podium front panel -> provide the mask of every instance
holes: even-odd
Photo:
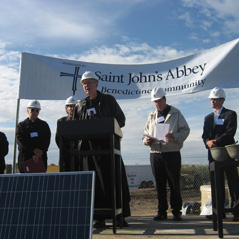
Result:
[[[99,118],[101,119],[80,120],[64,121],[58,122],[58,132],[59,136],[68,138],[72,138],[90,136],[105,135],[114,134],[121,138],[123,137],[122,131],[121,130],[116,119],[112,118]]]

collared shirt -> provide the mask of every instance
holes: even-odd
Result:
[[[223,120],[221,119],[219,119],[220,114],[223,108],[222,106],[217,112],[213,111],[214,115],[214,127],[218,124],[222,124]]]
[[[170,104],[169,106],[168,104],[163,111],[158,111],[157,118],[158,118],[158,122],[159,123],[164,123],[166,117],[171,108]],[[159,120],[159,119],[161,119],[163,120]]]

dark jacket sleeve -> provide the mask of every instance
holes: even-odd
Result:
[[[8,149],[9,144],[6,137],[4,133],[0,132],[0,157],[3,158],[8,154],[9,148]]]
[[[73,119],[74,120],[83,120],[88,119],[87,114],[87,110],[86,99],[82,99],[84,100],[79,101],[76,105],[74,110]]]
[[[204,122],[203,131],[202,138],[206,148],[208,148],[207,145],[207,141],[211,140],[212,139],[211,134],[212,136],[213,124],[213,114],[211,114],[209,115],[204,118]]]
[[[111,102],[111,111],[112,117],[114,117],[117,121],[119,125],[121,128],[125,126],[126,117],[125,116],[121,108],[116,100],[113,96],[109,95],[107,96],[111,99],[107,102]]]
[[[46,122],[43,121],[44,126],[42,127],[44,128],[43,131],[43,143],[42,141],[39,145],[39,149],[40,149],[46,152],[46,150],[47,152],[50,144],[51,136],[51,132],[49,126]]]
[[[25,131],[25,121],[18,123],[17,127],[16,128],[16,140],[19,150],[22,151],[26,150],[31,151],[33,150],[29,139],[28,139],[27,135]]]
[[[75,120],[79,119],[78,112],[78,104],[77,104],[74,109],[73,118],[73,120]]]
[[[115,110],[115,117],[118,123],[121,128],[125,126],[125,123],[126,119],[124,114],[121,108],[117,102],[116,101]]]
[[[60,141],[58,133],[58,126],[59,120],[57,120],[57,129],[56,130],[55,141],[59,149],[59,147]]]

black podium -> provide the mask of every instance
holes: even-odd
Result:
[[[225,168],[230,167],[239,167],[239,161],[231,160],[227,161],[214,161],[210,163],[209,167],[210,171],[211,183],[212,203],[213,211],[213,230],[216,231],[218,230],[218,234],[219,238],[223,238],[223,214],[226,212],[234,212],[233,208],[225,208],[221,197],[221,175]]]
[[[94,208],[94,215],[108,215],[112,216],[113,228],[113,232],[116,233],[116,216],[119,215],[122,222],[122,174],[120,140],[123,137],[122,132],[118,124],[116,119],[112,118],[102,118],[100,119],[80,120],[66,121],[58,122],[58,133],[60,137],[60,164],[61,166],[63,156],[62,149],[62,143],[64,139],[70,140],[70,145],[71,145],[69,153],[71,157],[71,170],[74,171],[74,161],[80,158],[76,156],[93,156],[97,161],[97,156],[109,155],[107,156],[110,157],[111,171],[109,173],[111,177],[111,208]],[[75,143],[81,140],[87,140],[90,142],[95,139],[106,140],[109,142],[109,148],[105,149],[95,149],[85,150],[83,149],[79,150],[75,147]],[[116,186],[120,190],[116,190]]]

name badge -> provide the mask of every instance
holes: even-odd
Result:
[[[38,137],[38,133],[36,132],[32,132],[31,134],[30,132],[30,137],[34,138],[32,137]]]
[[[157,122],[159,123],[164,121],[165,119],[165,117],[163,116],[159,116],[161,117],[157,118]]]
[[[218,118],[216,124],[219,125],[224,125],[224,119],[222,119]]]
[[[93,108],[87,109],[87,113],[89,117],[90,116],[94,114],[96,114],[96,110],[93,106]]]

